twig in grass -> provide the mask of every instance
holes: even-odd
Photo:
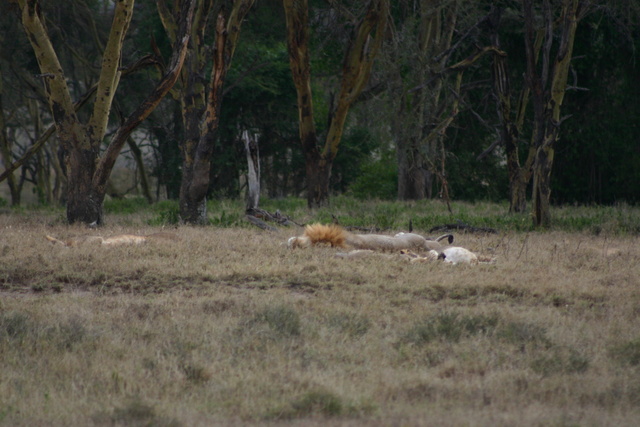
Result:
[[[272,214],[265,210],[258,208],[249,208],[245,211],[247,220],[260,228],[271,231],[277,231],[275,227],[269,225],[264,221],[271,221],[281,225],[287,226],[296,225],[301,226],[293,221],[287,216],[282,214],[279,210]]]
[[[246,214],[246,219],[253,224],[262,229],[269,231],[275,231],[279,230],[277,228],[270,225],[258,218],[252,215]]]
[[[522,245],[521,249],[516,260],[517,261],[519,261],[522,255],[523,251],[524,251],[528,240],[529,234],[526,234],[525,238]]]
[[[356,231],[364,233],[378,233],[382,231],[384,230],[374,226],[369,227],[357,226],[345,226],[341,225],[339,219],[333,213],[332,216],[332,223],[336,225],[338,225],[346,230],[351,231]]]
[[[498,234],[498,231],[495,229],[487,227],[477,227],[471,226],[460,222],[455,224],[446,224],[433,227],[428,231],[430,232],[446,230],[463,230],[467,232],[476,233],[485,233]]]

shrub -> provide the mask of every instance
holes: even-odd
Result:
[[[180,216],[179,207],[177,203],[173,201],[165,201],[159,203],[155,206],[154,210],[158,212],[157,216],[149,220],[148,224],[152,226],[158,226],[175,225],[180,222]]]
[[[391,155],[387,155],[378,160],[372,161],[363,165],[360,170],[358,178],[354,180],[350,187],[350,191],[353,196],[358,199],[370,199],[372,198],[384,200],[392,200],[397,198],[397,165]]]

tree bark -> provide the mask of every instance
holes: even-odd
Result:
[[[103,224],[103,204],[104,194],[99,194],[92,185],[92,180],[95,169],[95,162],[97,154],[93,149],[85,149],[77,148],[67,152],[65,160],[68,182],[66,206],[67,220],[70,224],[77,223],[81,223],[93,225],[99,225]]]

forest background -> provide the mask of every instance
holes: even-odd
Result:
[[[206,212],[206,199],[247,197],[247,207],[257,207],[256,195],[271,198],[306,196],[310,207],[326,204],[330,195],[347,194],[358,198],[510,201],[510,211],[524,211],[537,203],[535,169],[541,153],[551,159],[540,179],[550,175],[548,198],[553,205],[638,203],[640,154],[637,53],[640,5],[630,0],[598,2],[406,0],[392,1],[226,1],[127,2],[133,13],[120,38],[113,86],[104,90],[112,96],[102,138],[79,163],[98,165],[89,173],[92,186],[79,186],[72,164],[74,146],[65,137],[55,109],[55,80],[63,76],[71,101],[76,102],[78,122],[92,124],[101,96],[95,96],[93,113],[84,104],[100,87],[118,10],[112,1],[39,1],[15,0],[1,3],[2,15],[16,17],[0,23],[0,71],[2,78],[0,128],[4,179],[10,189],[2,204],[20,205],[25,182],[30,184],[39,204],[67,204],[68,222],[102,222],[102,199],[141,193],[149,202],[179,198],[181,219],[197,223]],[[30,21],[42,21],[64,74],[47,73],[28,38]],[[108,183],[100,180],[112,174],[107,159],[115,153],[124,165],[135,165],[133,180],[118,189],[115,172]],[[72,212],[69,206],[97,199],[96,212]],[[189,98],[203,111],[195,115],[196,137],[190,135]],[[325,195],[313,181],[323,168],[328,181]],[[202,198],[190,202],[195,180],[205,183]],[[526,189],[524,199],[517,201],[513,183],[519,178]],[[564,82],[557,74],[570,44]],[[179,34],[190,34],[189,44],[181,51]],[[8,174],[4,169],[19,162],[23,167]],[[563,96],[554,99],[557,77]],[[571,24],[576,24],[574,38],[567,42]],[[207,167],[194,165],[202,157]],[[560,116],[550,117],[555,105]]]

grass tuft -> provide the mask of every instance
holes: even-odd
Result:
[[[535,324],[521,321],[512,321],[501,327],[496,335],[502,340],[520,347],[523,351],[527,346],[540,347],[548,347],[552,344],[547,337],[545,328]]]
[[[92,418],[93,422],[98,425],[110,425],[130,427],[180,427],[183,425],[176,420],[171,418],[165,418],[158,415],[155,408],[136,397],[124,406],[114,408],[110,413],[102,411],[95,414]]]
[[[590,363],[589,359],[574,349],[566,347],[556,347],[550,350],[545,351],[545,354],[535,358],[531,363],[531,369],[535,372],[544,376],[549,376],[559,374],[581,374],[587,371]]]
[[[613,346],[609,351],[610,356],[615,360],[620,363],[625,365],[636,366],[640,365],[640,338],[636,338],[636,339],[620,344]]]
[[[63,323],[57,328],[58,344],[61,349],[67,350],[71,350],[85,340],[88,335],[86,327],[83,322],[83,320],[78,317],[74,317]]]
[[[248,224],[226,227],[244,214],[244,202],[215,200],[208,203],[209,217],[219,220],[221,227],[173,227],[169,231],[147,225],[163,209],[178,209],[175,201],[153,205],[136,214],[109,213],[106,225],[97,229],[64,225],[61,212],[13,210],[0,215],[0,424],[18,427],[36,425],[100,426],[301,425],[492,425],[496,424],[541,425],[635,425],[640,417],[640,352],[638,296],[640,247],[637,234],[640,212],[636,207],[554,209],[554,215],[587,219],[573,222],[575,233],[556,229],[523,233],[516,231],[530,225],[528,215],[505,215],[506,205],[452,203],[452,215],[442,203],[430,201],[376,203],[339,197],[329,207],[310,211],[300,199],[272,200],[263,208],[281,212],[300,224],[335,215],[343,225],[406,230],[412,218],[415,232],[433,236],[430,227],[460,220],[472,226],[497,226],[499,234],[454,231],[456,244],[492,258],[495,262],[462,269],[439,263],[408,263],[392,252],[353,260],[335,258],[336,248],[287,249],[286,240],[303,229],[278,225],[279,231],[267,232]],[[67,248],[49,244],[46,235],[64,239],[87,235],[150,234],[165,231],[175,233],[179,239],[118,247],[90,245]]]
[[[437,339],[450,342],[458,342],[461,338],[476,335],[487,335],[493,332],[497,325],[499,320],[497,315],[480,315],[462,316],[457,313],[447,312],[428,317],[417,323],[406,332],[402,341],[418,345],[422,345]]]
[[[278,419],[283,420],[310,417],[334,417],[342,415],[346,410],[341,397],[329,391],[321,389],[307,391],[301,396],[281,407],[269,412],[266,417],[268,419]]]
[[[338,330],[343,333],[345,333],[352,337],[359,337],[365,335],[369,330],[371,326],[371,322],[368,317],[355,314],[340,313],[329,316],[328,321],[329,326]]]
[[[32,328],[32,323],[30,317],[24,313],[16,312],[0,313],[0,337],[3,336],[11,340],[20,340],[24,339]]]
[[[277,305],[279,306],[268,307],[256,314],[253,320],[254,323],[265,323],[275,332],[282,336],[291,337],[299,336],[301,331],[301,325],[300,318],[297,312],[288,306],[282,305]]]

